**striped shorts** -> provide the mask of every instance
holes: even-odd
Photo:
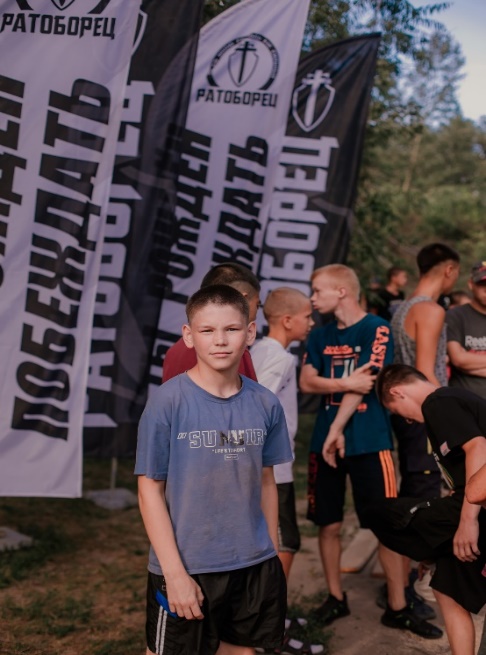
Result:
[[[377,500],[385,498],[395,498],[397,494],[397,485],[394,464],[390,450],[341,458],[337,457],[337,468],[332,467],[326,463],[320,453],[310,453],[308,473],[308,505],[307,518],[320,526],[324,526],[343,521],[344,512],[347,476],[349,475],[352,487],[354,505],[361,527],[367,528],[366,521],[364,517],[364,511],[367,506]]]
[[[215,655],[221,641],[238,646],[254,647],[259,646],[271,650],[280,647],[284,636],[286,609],[286,581],[279,558],[275,556],[258,564],[233,571],[192,575],[201,588],[204,596],[202,609],[204,620],[188,620],[170,615],[157,599],[157,591],[167,597],[165,580],[162,576],[149,573],[147,591],[147,645],[150,651],[159,655]]]

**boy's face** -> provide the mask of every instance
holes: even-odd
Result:
[[[323,274],[317,275],[312,282],[312,295],[310,299],[313,307],[316,310],[321,314],[332,313],[336,310],[341,295],[331,277],[330,277],[324,273]]]
[[[305,340],[314,324],[314,320],[312,318],[312,308],[310,300],[303,301],[300,311],[290,317],[290,337],[294,340],[302,341]]]
[[[470,281],[469,283],[469,287],[472,292],[473,298],[475,305],[477,305],[479,310],[486,313],[486,280],[475,284]]]
[[[195,349],[198,360],[215,371],[225,371],[233,367],[237,370],[245,348],[254,341],[256,328],[254,321],[248,324],[244,316],[237,308],[230,305],[222,305],[209,304],[194,313],[190,323],[183,326],[183,338],[186,346]]]

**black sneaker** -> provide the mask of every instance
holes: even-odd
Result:
[[[329,625],[337,619],[350,615],[350,611],[347,602],[346,594],[344,592],[343,596],[343,600],[339,600],[330,593],[322,605],[314,609],[311,613],[312,618],[319,622],[322,627]]]
[[[395,611],[389,608],[387,608],[381,618],[381,623],[387,627],[411,631],[413,633],[427,639],[437,639],[443,637],[443,631],[436,626],[418,617],[408,605],[402,610]]]
[[[407,604],[418,618],[425,620],[436,619],[436,611],[428,604],[427,604],[424,598],[416,592],[413,586],[410,585],[405,588],[405,597]],[[376,598],[376,605],[382,609],[386,609],[388,605],[387,590],[387,586],[386,583],[380,586]]]
[[[432,606],[428,604],[422,596],[416,592],[413,586],[409,586],[405,588],[405,596],[407,604],[412,608],[415,615],[424,620],[436,619],[436,613]]]

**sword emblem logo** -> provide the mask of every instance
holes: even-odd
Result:
[[[317,70],[313,73],[310,73],[304,78],[299,86],[295,88],[292,98],[292,113],[295,120],[304,132],[310,132],[322,122],[329,112],[333,103],[335,95],[335,89],[332,87],[330,75],[321,70]]]

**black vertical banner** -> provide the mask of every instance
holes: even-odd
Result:
[[[263,297],[273,288],[284,285],[296,287],[308,294],[310,287],[310,275],[316,267],[345,260],[350,236],[352,211],[363,141],[380,37],[380,34],[370,34],[341,41],[321,49],[303,59],[298,69],[270,212],[258,272],[262,281]]]
[[[137,423],[146,400],[147,382],[168,266],[168,254],[174,235],[175,190],[180,152],[181,133],[185,122],[190,92],[203,0],[142,0],[137,37],[134,48],[113,176],[94,320],[84,424],[84,449],[86,454],[96,456],[125,456],[134,453]]]

